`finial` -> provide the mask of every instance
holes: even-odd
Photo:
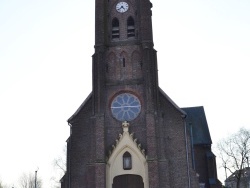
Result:
[[[122,124],[123,130],[124,132],[128,132],[129,124],[127,121],[124,121]]]

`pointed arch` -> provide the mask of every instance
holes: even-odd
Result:
[[[121,57],[120,62],[121,60],[121,65],[122,67],[126,67],[126,66],[128,59],[128,54],[124,51],[123,50],[120,54],[120,59]]]
[[[110,155],[108,156],[106,168],[106,176],[107,178],[106,187],[112,187],[113,181],[115,177],[122,175],[138,175],[142,177],[143,185],[144,183],[144,188],[149,188],[148,175],[148,165],[145,153],[145,150],[141,148],[141,144],[138,144],[136,140],[138,140],[133,137],[133,134],[130,134],[125,128],[123,134],[119,134],[119,138],[120,139],[116,140],[116,144],[110,152]],[[132,163],[132,168],[127,170],[123,168],[123,158],[125,153],[130,154],[127,156],[131,155]]]
[[[119,21],[117,18],[113,18],[112,23],[112,39],[119,39],[120,38],[120,34]]]
[[[117,75],[117,69],[118,69],[117,67],[116,56],[114,52],[110,52],[107,56],[106,71],[107,72],[106,76],[107,80],[110,80],[108,81],[115,79],[115,78]]]
[[[135,24],[134,20],[132,16],[129,16],[127,20],[127,36],[128,38],[135,37]]]
[[[143,67],[141,55],[138,51],[134,51],[132,54],[132,66],[133,78],[142,78],[142,69]]]
[[[130,78],[131,74],[132,74],[131,67],[131,63],[129,63],[129,57],[127,52],[126,51],[122,51],[120,54],[120,71],[121,75],[120,79],[122,80],[126,80],[126,79]]]

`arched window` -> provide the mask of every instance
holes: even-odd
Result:
[[[123,66],[124,68],[126,66],[125,59],[126,58],[122,58]]]
[[[124,170],[128,170],[132,169],[132,158],[130,153],[129,152],[125,152],[123,156],[123,168]]]
[[[128,38],[133,37],[135,37],[135,26],[134,19],[130,16],[127,20],[127,36]]]
[[[112,39],[114,39],[118,38],[118,40],[120,36],[119,27],[119,20],[116,18],[115,17],[112,21]]]

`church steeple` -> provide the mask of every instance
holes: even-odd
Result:
[[[67,183],[62,188],[119,188],[124,187],[149,188],[168,188],[187,187],[190,176],[186,176],[189,163],[187,155],[189,154],[183,121],[183,113],[164,93],[158,86],[157,54],[154,48],[151,15],[152,4],[149,0],[95,0],[95,51],[92,61],[92,78],[93,87],[92,92],[76,112],[68,121],[71,126],[71,134],[68,140],[68,153],[67,172],[63,180]],[[127,132],[125,137],[120,137],[120,143],[117,139],[122,132],[121,122],[129,122],[131,135]],[[183,182],[178,181],[178,177],[184,177]],[[177,142],[179,146],[177,151],[175,147]],[[181,164],[180,168],[175,167]],[[174,132],[177,136],[172,136]]]
[[[131,131],[139,134],[138,137],[144,145],[150,148],[147,152],[148,158],[151,162],[150,168],[154,168],[154,170],[150,170],[149,175],[158,174],[157,167],[157,130],[155,124],[157,121],[158,107],[159,103],[158,76],[156,52],[153,47],[153,37],[152,32],[151,11],[152,5],[149,0],[96,0],[96,34],[95,53],[93,56],[93,99],[92,101],[95,124],[100,130],[96,134],[106,135],[98,140],[105,145],[96,144],[99,150],[104,150],[104,155],[106,151],[110,147],[120,131],[119,125],[121,121],[131,121]],[[158,180],[149,181],[149,185],[157,184]],[[98,151],[98,161],[102,161],[102,157]],[[150,136],[141,135],[140,132],[141,132]]]
[[[152,24],[151,19],[152,14],[151,11],[152,5],[149,0],[142,0],[144,1],[137,0],[133,1],[127,0],[120,1],[114,0],[96,0],[96,8],[95,53],[93,57],[93,90],[96,101],[99,99],[99,104],[95,103],[95,109],[99,109],[102,102],[100,100],[101,95],[100,92],[103,87],[113,85],[125,85],[140,84],[147,85],[152,88],[150,92],[153,95],[157,95],[152,93],[153,92],[157,92],[158,82],[156,52],[153,48]]]

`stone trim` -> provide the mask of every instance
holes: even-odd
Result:
[[[106,174],[106,186],[107,188],[111,188],[112,186],[114,177],[121,175],[130,174],[139,175],[143,178],[144,186],[145,188],[149,188],[148,173],[148,167],[147,158],[145,154],[145,150],[141,148],[141,144],[138,144],[136,138],[134,138],[133,134],[134,133],[130,134],[128,129],[129,127],[129,123],[125,122],[121,125],[123,125],[123,134],[119,134],[119,139],[117,139],[115,145],[112,146],[112,151],[109,152],[109,156],[107,157]],[[129,152],[131,154],[132,158],[132,169],[128,170],[124,170],[123,167],[123,155],[125,152]]]

